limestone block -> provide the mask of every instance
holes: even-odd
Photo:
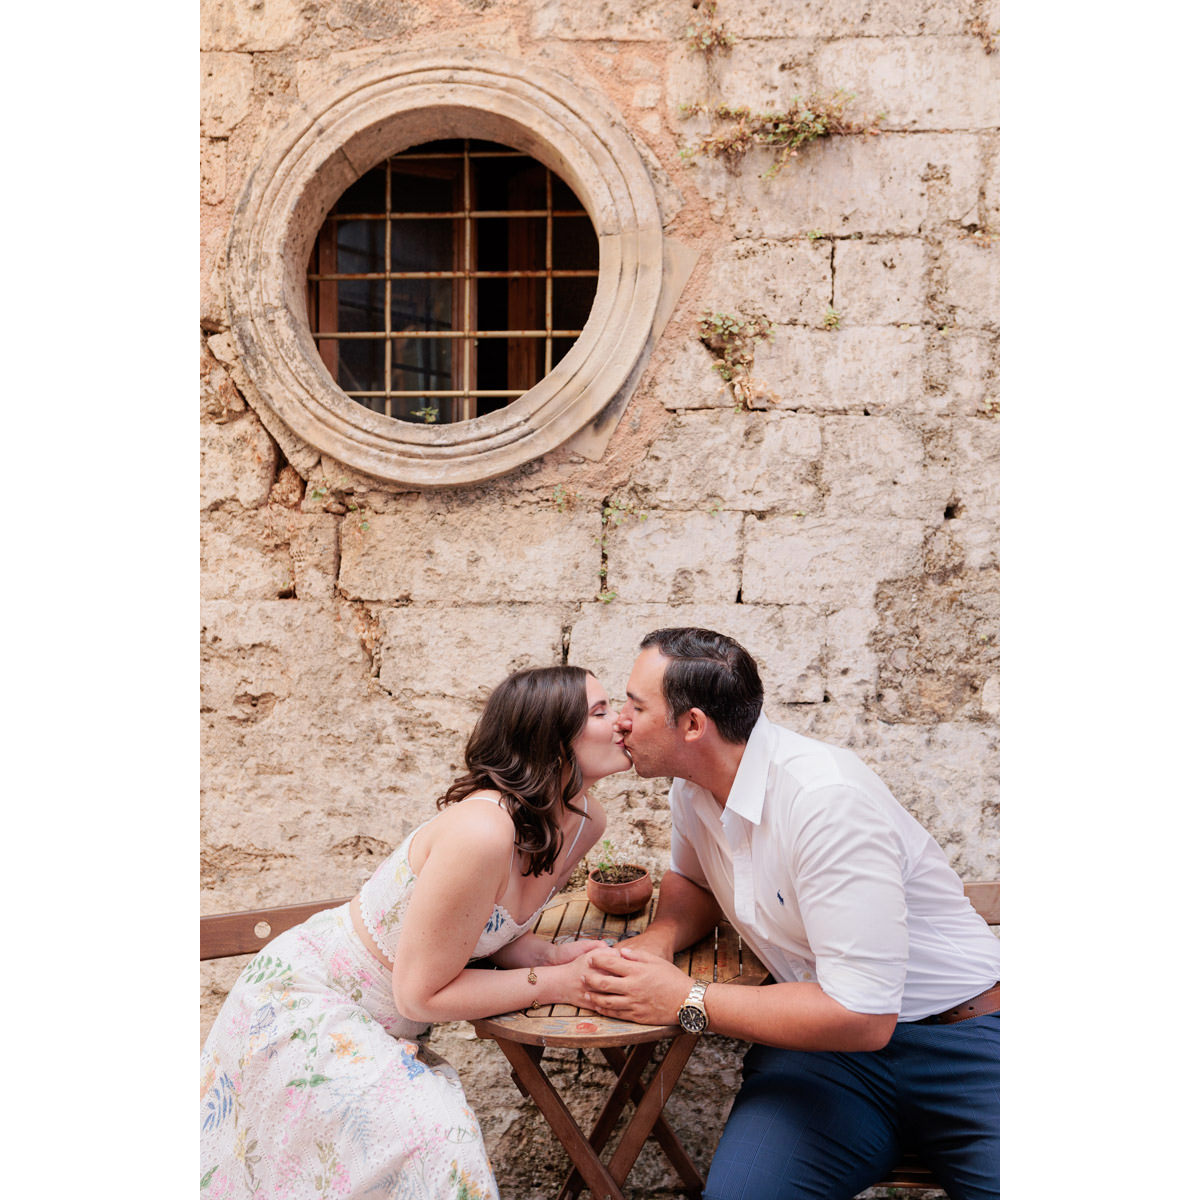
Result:
[[[1000,427],[997,421],[981,417],[972,420],[956,422],[952,427],[939,429],[929,442],[929,457],[942,463],[949,480],[957,517],[965,520],[991,523],[995,529],[999,524],[1000,451]]]
[[[972,417],[989,415],[999,398],[999,340],[997,332],[950,327],[927,332],[926,379],[930,406],[949,415]]]
[[[251,111],[253,83],[253,62],[249,54],[241,53],[209,52],[200,54],[200,121],[202,135],[212,138],[227,137]]]
[[[290,598],[302,600],[330,600],[334,599],[338,553],[337,518],[322,514],[304,514],[273,505],[247,512],[219,510],[206,514],[201,526],[201,596],[205,599],[268,600]]]
[[[694,326],[689,326],[686,336],[662,343],[654,368],[643,384],[646,394],[669,410],[712,408],[732,409],[734,402],[730,388],[716,372],[716,360],[700,341]]]
[[[774,341],[757,348],[753,375],[776,397],[780,408],[809,410],[820,413],[886,413],[909,410],[923,391],[924,340],[919,329],[863,327],[824,331],[796,328],[778,328]]]
[[[714,629],[739,641],[758,662],[767,704],[776,705],[820,702],[825,690],[820,658],[825,639],[825,621],[814,609],[798,602],[782,607],[748,604],[626,604],[618,600],[609,605],[586,604],[571,628],[569,660],[593,671],[610,691],[610,695],[622,696],[641,639],[656,628],[691,625]]]
[[[931,727],[871,722],[868,736],[852,748],[887,784],[899,801],[917,818],[946,852],[953,868],[966,880],[986,880],[999,878],[999,745],[995,727],[965,722],[942,722]]]
[[[1000,260],[997,246],[985,247],[963,240],[951,240],[944,246],[942,259],[946,272],[946,286],[943,299],[951,308],[954,326],[995,329],[999,320],[999,284]]]
[[[493,687],[511,672],[525,667],[554,665],[562,662],[564,626],[570,617],[568,608],[527,604],[500,603],[485,605],[423,607],[418,605],[386,610],[380,616],[381,633],[379,683],[394,696],[404,698],[445,695],[480,707]]]
[[[533,38],[542,38],[612,42],[645,42],[682,37],[685,21],[682,14],[670,6],[639,0],[601,0],[599,4],[581,6],[561,0],[539,0],[532,9],[531,24]]]
[[[854,37],[823,42],[813,58],[818,92],[831,92],[838,88],[856,93],[852,110],[870,120],[883,113],[882,124],[888,128],[955,130],[995,127],[999,122],[999,56],[986,54],[978,38],[969,36],[925,37]]]
[[[999,134],[994,133],[983,137],[984,157],[983,176],[979,209],[979,225],[994,234],[1000,234],[1000,167]]]
[[[921,519],[931,524],[939,520],[950,497],[948,484],[942,472],[925,464],[921,435],[890,417],[832,416],[822,421],[822,478],[827,488],[822,512],[826,518],[861,517],[877,520],[886,516]]]
[[[912,572],[920,562],[924,525],[916,520],[838,521],[783,516],[766,518],[746,524],[742,593],[745,604],[805,604],[824,610],[871,606],[878,582]]]
[[[840,704],[860,706],[872,700],[877,691],[878,657],[872,645],[872,637],[877,630],[879,618],[873,607],[843,608],[828,615],[826,622],[827,633],[825,667],[825,686],[830,698]]]
[[[209,205],[218,205],[224,201],[226,194],[226,177],[227,143],[223,140],[206,139],[201,141],[200,152],[200,194],[202,203]]]
[[[202,604],[202,772],[201,837],[212,910],[347,893],[370,872],[373,841],[391,844],[432,807],[428,792],[411,787],[416,750],[445,755],[447,766],[462,745],[457,736],[449,748],[439,730],[404,724],[399,706],[370,680],[370,658],[363,645],[360,614],[350,605],[291,600],[259,602],[209,601]]]
[[[313,11],[306,0],[206,0],[200,10],[202,51],[268,51],[284,49],[299,39],[306,30],[306,11]]]
[[[340,587],[350,598],[441,603],[449,596],[461,603],[544,602],[594,595],[598,586],[600,519],[598,512],[480,506],[414,519],[406,514],[372,515],[365,533],[343,539]]]
[[[607,565],[607,587],[616,591],[623,601],[644,601],[680,604],[695,602],[734,602],[739,585],[740,535],[743,517],[740,513],[712,512],[674,513],[653,511],[639,519],[634,514],[606,531]]]
[[[827,234],[917,235],[932,216],[957,221],[977,211],[982,172],[982,138],[971,133],[837,136],[811,143],[773,179],[762,178],[774,158],[768,149],[751,150],[736,173],[726,173],[724,180],[712,172],[694,174],[694,181],[711,206],[713,218],[724,218],[733,237],[791,239],[816,228]]]
[[[741,239],[725,244],[714,255],[700,308],[716,312],[764,315],[777,325],[819,325],[834,292],[831,265],[830,242],[813,242],[807,239],[785,244],[767,241]]]
[[[834,253],[836,272],[833,306],[840,314],[839,329],[845,330],[856,326],[907,323],[916,326],[928,318],[925,296],[926,244],[916,237],[884,241],[864,240],[838,241]],[[819,324],[821,313],[816,320],[808,323]]]
[[[200,488],[201,510],[209,510],[228,501],[235,501],[244,508],[254,508],[265,504],[276,475],[276,446],[255,416],[248,412],[223,424],[205,421],[201,423]]]
[[[656,506],[679,509],[786,510],[793,511],[812,507],[817,493],[811,476],[821,451],[819,427],[816,418],[800,414],[714,411],[679,414],[656,440],[632,477],[632,484],[653,496]]]
[[[874,0],[869,5],[849,6],[839,0],[796,0],[783,6],[768,0],[746,0],[735,5],[722,6],[717,12],[734,36],[745,39],[760,37],[790,38],[794,37],[831,38],[860,37],[864,39],[902,35],[943,35],[963,33],[968,6],[961,0]]]
[[[276,545],[264,546],[260,527],[245,520],[219,523],[214,519],[202,521],[200,543],[200,595],[204,599],[253,600],[277,599],[293,592],[292,565],[285,546]]]
[[[755,111],[784,109],[797,97],[807,98],[814,93],[816,82],[810,63],[817,43],[814,38],[761,37],[775,31],[781,13],[777,13],[770,26],[756,32],[755,36],[738,40],[723,52],[715,53],[707,64],[702,55],[689,51],[670,60],[670,94],[682,103],[724,103],[730,106],[746,106]],[[730,16],[724,6],[718,9],[718,18],[729,28]]]

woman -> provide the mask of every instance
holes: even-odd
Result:
[[[318,914],[271,942],[242,972],[209,1033],[202,1055],[201,1190],[205,1197],[365,1196],[469,1200],[498,1196],[480,1132],[454,1069],[414,1040],[431,1022],[471,1019],[553,1002],[582,1003],[580,957],[602,944],[591,940],[557,945],[531,934],[537,917],[605,829],[605,812],[587,793],[593,782],[629,766],[604,689],[594,677],[577,666],[517,671],[494,690],[466,746],[466,771],[438,801],[439,814],[412,832],[347,905]],[[500,969],[477,969],[470,961],[488,956]]]

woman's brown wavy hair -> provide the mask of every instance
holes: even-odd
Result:
[[[522,669],[507,678],[493,690],[469,738],[465,750],[466,773],[457,778],[437,801],[438,809],[459,801],[481,788],[499,789],[516,827],[516,847],[529,861],[523,874],[536,876],[552,870],[563,839],[553,819],[560,799],[569,810],[583,814],[571,801],[582,789],[582,776],[571,745],[585,726],[588,712],[586,685],[588,673],[577,665]]]

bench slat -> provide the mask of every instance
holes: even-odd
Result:
[[[973,882],[964,884],[965,893],[975,908],[990,926],[1000,925],[1000,881],[990,881],[988,882]]]
[[[267,941],[306,920],[315,913],[345,904],[350,896],[308,903],[206,916],[200,918],[200,957],[201,961],[257,952]]]

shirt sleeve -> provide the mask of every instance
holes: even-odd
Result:
[[[806,793],[800,806],[800,830],[794,844],[793,864],[798,899],[808,942],[814,956],[817,981],[825,992],[851,1011],[873,1014],[892,1014],[900,1011],[908,956],[907,916],[903,880],[903,849],[899,834],[875,798],[859,788],[839,784],[818,788]]]
[[[680,782],[675,780],[670,790],[669,799],[672,826],[670,868],[675,873],[681,875],[697,885],[708,890],[708,885],[705,873],[690,837],[689,823],[691,815],[686,805],[680,803]]]

